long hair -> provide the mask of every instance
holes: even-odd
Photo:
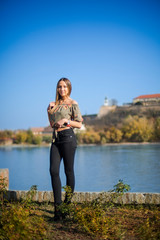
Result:
[[[58,81],[56,89],[56,97],[55,101],[57,105],[58,102],[61,98],[61,96],[58,91],[58,87],[60,82],[63,81],[66,83],[68,90],[68,96],[70,96],[72,90],[72,86],[70,80],[66,78],[62,78]]]

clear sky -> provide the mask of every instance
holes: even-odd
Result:
[[[149,94],[160,93],[160,0],[66,0],[13,0],[0,0],[0,111],[0,129],[27,129],[31,127],[47,126],[48,122],[46,109],[50,101],[54,101],[55,97],[56,83],[62,77],[66,77],[71,80],[73,89],[71,97],[76,100],[79,104],[82,114],[93,114],[98,113],[100,107],[103,103],[105,97],[118,100],[118,105],[128,102],[132,102],[133,98],[145,94]]]

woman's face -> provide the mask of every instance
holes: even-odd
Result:
[[[61,97],[67,97],[69,92],[68,89],[67,85],[64,81],[60,81],[58,85],[58,93],[59,93]]]

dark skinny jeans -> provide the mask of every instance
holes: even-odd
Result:
[[[74,168],[74,158],[77,145],[76,140],[74,133],[72,129],[65,129],[67,130],[59,131],[54,143],[52,143],[50,151],[50,169],[52,188],[53,188],[54,200],[55,205],[57,205],[61,204],[62,200],[61,193],[61,189],[60,170],[60,164],[62,159],[63,159],[65,172],[66,178],[66,185],[71,187],[72,192],[74,192],[75,183]]]

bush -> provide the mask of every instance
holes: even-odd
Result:
[[[40,136],[33,136],[32,143],[32,144],[39,145],[40,145],[42,141],[42,137]]]
[[[52,140],[52,136],[43,136],[42,141],[43,141],[47,143],[51,143]]]
[[[35,215],[35,211],[33,207],[32,206],[32,199],[37,189],[36,185],[31,187],[30,191],[28,191],[27,196],[27,198],[21,202],[15,203],[17,202],[2,204],[0,206],[0,239],[3,240],[9,239],[14,240],[32,240],[45,239],[46,233],[46,227],[45,222],[43,218]],[[2,190],[4,192],[4,186]]]
[[[100,137],[99,133],[93,131],[89,132],[91,131],[88,131],[84,132],[79,135],[78,134],[78,139],[79,143],[94,144],[96,144],[100,143]]]
[[[16,134],[14,139],[14,143],[18,144],[26,142],[27,138],[27,133],[23,131],[20,132]]]
[[[35,216],[30,214],[33,214],[30,209],[26,208],[25,205],[18,203],[11,203],[13,204],[8,203],[1,214],[0,219],[0,239],[3,240],[7,239],[18,240],[30,240],[37,239],[35,240],[42,239],[46,234],[46,230],[43,218],[41,217]]]

